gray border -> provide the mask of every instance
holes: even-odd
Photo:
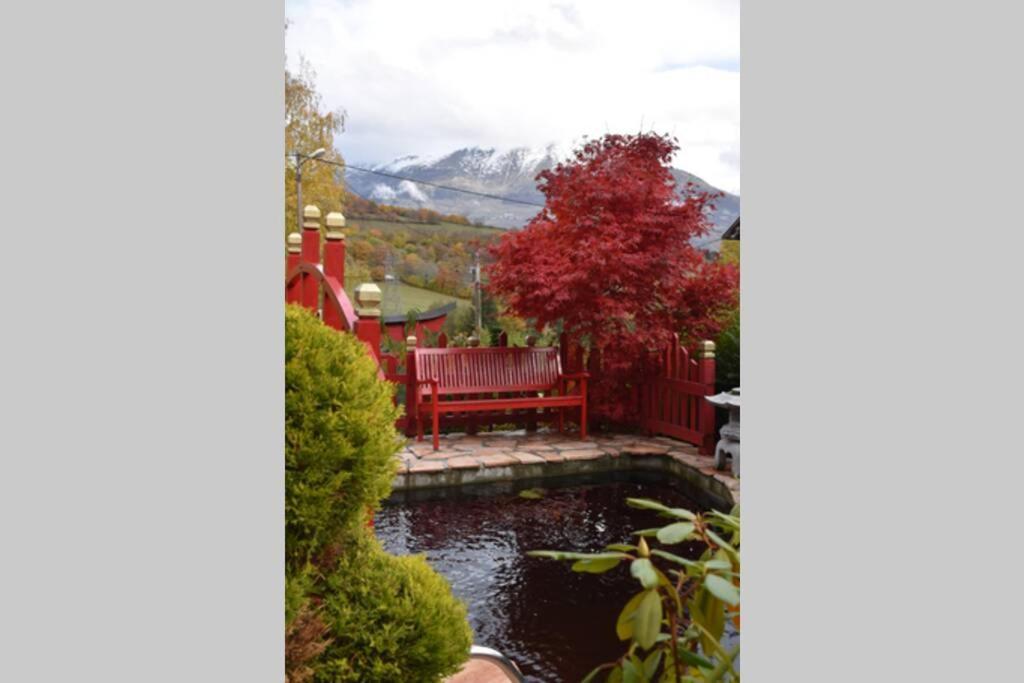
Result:
[[[5,3],[0,16],[3,80],[4,226],[2,390],[4,407],[0,512],[3,528],[0,681],[236,681],[278,683],[283,679],[283,333],[282,318],[283,11],[280,3],[202,2]]]
[[[2,522],[3,680],[281,681],[282,675],[281,273],[281,6],[237,1],[218,3],[9,3],[2,8],[3,130],[6,256],[0,279],[5,315],[1,376],[4,409],[0,514]],[[989,680],[1012,671],[1020,561],[1012,550],[1020,450],[1013,437],[1021,372],[1019,229],[1011,200],[1018,195],[1020,20],[1008,4],[776,2],[743,6],[744,186],[743,306],[744,322],[744,670],[754,680]],[[125,289],[123,283],[146,277],[146,288]]]
[[[742,296],[743,336],[744,673],[753,681],[984,681],[1014,678],[1020,628],[1013,622],[1021,593],[1013,522],[1019,520],[1020,444],[1014,437],[1021,404],[1021,231],[1013,200],[1020,195],[1021,126],[1019,13],[1008,3],[861,2],[835,3],[785,1],[743,4],[743,190]]]

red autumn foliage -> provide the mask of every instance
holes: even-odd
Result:
[[[705,212],[714,198],[702,193],[679,203],[669,163],[678,146],[674,138],[650,133],[607,136],[584,144],[570,160],[538,175],[539,187],[546,197],[545,206],[523,230],[508,233],[490,250],[494,261],[489,270],[489,289],[519,316],[533,320],[537,329],[561,322],[570,339],[601,353],[601,373],[590,383],[594,415],[617,421],[628,418],[630,386],[654,369],[652,352],[662,350],[676,332],[688,343],[713,337],[722,329],[725,314],[737,304],[739,271],[733,266],[708,261],[689,241],[709,232]]]

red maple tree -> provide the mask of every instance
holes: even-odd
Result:
[[[674,138],[649,132],[633,135],[610,135],[585,143],[570,160],[538,175],[539,187],[546,197],[545,206],[523,230],[506,233],[492,249],[488,288],[519,316],[531,320],[537,329],[559,322],[572,340],[601,356],[601,372],[591,381],[591,402],[595,416],[619,421],[630,412],[629,387],[654,368],[653,352],[663,349],[676,332],[687,344],[712,337],[722,329],[725,314],[737,304],[739,271],[733,266],[708,261],[690,241],[709,232],[706,212],[714,198],[705,193],[689,195],[684,203],[679,201],[669,163],[678,146]]]

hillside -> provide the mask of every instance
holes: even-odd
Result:
[[[467,307],[472,294],[472,266],[475,253],[485,247],[502,234],[503,230],[492,227],[445,221],[430,223],[402,219],[358,218],[348,218],[346,229],[347,256],[346,289],[352,292],[359,283],[369,281],[377,282],[383,293],[382,307],[385,314],[404,313],[413,308],[423,311],[454,301],[462,308]],[[377,207],[378,211],[388,207]]]
[[[404,157],[385,164],[355,164],[362,167],[415,179],[542,205],[545,199],[536,186],[535,176],[566,156],[555,144],[539,150],[520,148],[503,151],[473,147],[458,150],[436,158]],[[485,198],[348,169],[346,173],[346,181],[350,190],[365,200],[391,204],[413,209],[426,209],[445,214],[462,214],[472,221],[503,228],[521,228],[537,213],[538,207]],[[714,239],[728,228],[740,213],[740,197],[726,192],[716,203],[716,209],[708,215],[713,227],[712,233],[699,241]],[[695,184],[694,191],[720,191],[701,179],[680,169],[672,169],[678,186],[684,187],[687,181]]]

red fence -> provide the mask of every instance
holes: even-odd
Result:
[[[649,433],[665,435],[700,446],[700,453],[713,454],[715,441],[715,422],[714,407],[706,401],[704,397],[715,393],[715,363],[713,342],[702,342],[698,351],[699,358],[693,359],[685,348],[680,347],[678,335],[674,335],[674,340],[663,353],[659,372],[656,377],[645,382],[639,387],[640,427]]]
[[[381,353],[380,289],[369,282],[356,289],[356,307],[344,292],[345,240],[340,230],[345,220],[339,213],[328,213],[326,242],[322,245],[323,259],[321,263],[320,211],[316,207],[306,206],[301,237],[296,232],[289,236],[286,284],[286,301],[299,303],[319,315],[325,324],[340,331],[354,332],[366,345],[380,367],[380,376],[396,384],[395,403],[402,406],[411,389],[411,353],[400,355]],[[660,356],[660,372],[637,388],[635,399],[640,417],[634,426],[647,433],[668,436],[700,446],[700,453],[712,454],[716,438],[714,408],[703,398],[714,393],[715,381],[714,343],[709,341],[701,342],[693,358],[676,337]],[[464,430],[472,434],[484,426],[513,425],[533,430],[539,425],[558,421],[558,411],[550,409],[526,410],[463,415],[441,415],[442,430]],[[600,376],[600,359],[593,354],[586,358],[583,350],[563,333],[559,344],[563,371],[572,372],[586,368],[595,380]],[[414,422],[403,415],[396,427],[411,437],[415,428]],[[508,346],[508,336],[502,331],[495,346]],[[448,341],[443,332],[437,339],[437,347],[447,347]],[[423,342],[411,337],[406,340],[407,348]],[[532,346],[536,339],[528,338],[527,343]]]

